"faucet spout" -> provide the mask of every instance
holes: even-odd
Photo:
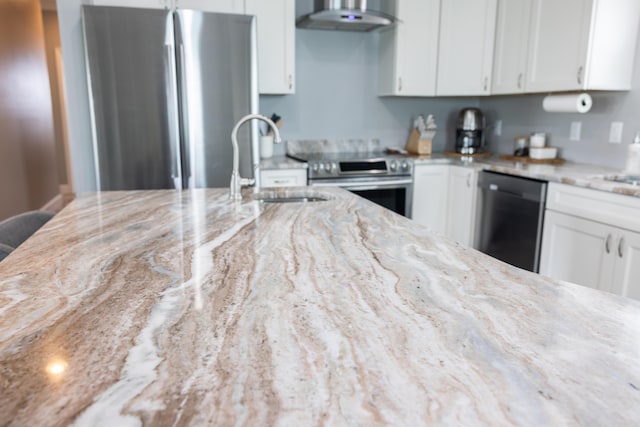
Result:
[[[241,192],[242,188],[255,184],[255,179],[242,178],[239,173],[239,159],[237,135],[240,128],[244,123],[254,119],[261,120],[267,123],[274,133],[274,143],[280,143],[282,140],[278,129],[274,122],[262,115],[258,114],[249,114],[240,119],[233,128],[231,135],[233,151],[233,167],[230,185],[230,200],[241,200],[242,196]]]

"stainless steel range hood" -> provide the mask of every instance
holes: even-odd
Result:
[[[328,30],[357,31],[368,31],[393,24],[395,20],[393,15],[395,12],[395,0],[314,0],[314,7],[313,12],[304,15],[297,20],[297,27],[302,28]]]

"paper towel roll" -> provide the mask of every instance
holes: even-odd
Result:
[[[574,113],[586,113],[590,111],[593,103],[591,96],[585,92],[581,94],[561,95],[554,95],[546,96],[543,100],[543,110],[547,112]]]

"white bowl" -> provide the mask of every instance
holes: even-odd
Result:
[[[557,147],[529,147],[529,157],[533,159],[552,159],[556,158],[558,150]]]

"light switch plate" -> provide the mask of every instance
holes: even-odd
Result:
[[[609,143],[618,143],[618,144],[622,142],[623,124],[623,122],[612,122],[610,128]]]
[[[580,141],[581,137],[581,122],[571,122],[570,133],[570,140],[573,141]]]

